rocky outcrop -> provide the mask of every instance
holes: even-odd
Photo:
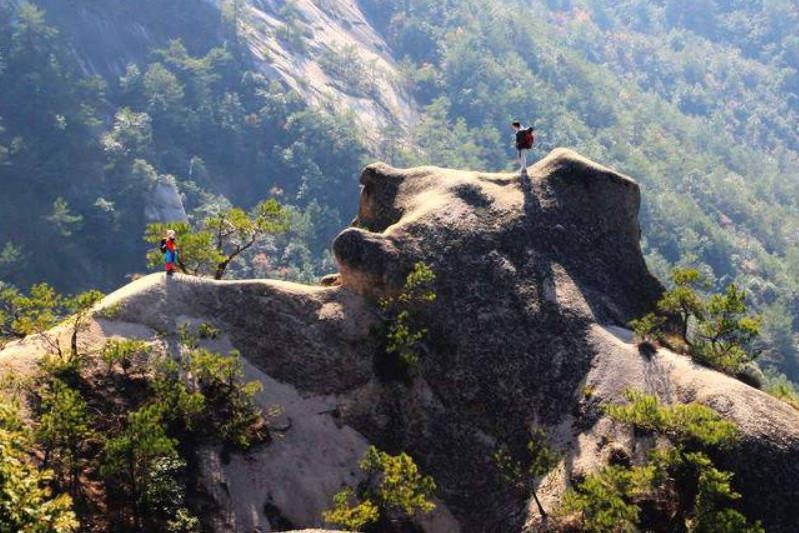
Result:
[[[148,193],[145,206],[145,219],[149,222],[170,222],[187,221],[187,217],[178,188],[173,178],[169,177],[161,177]]]
[[[666,402],[702,401],[741,426],[741,446],[723,458],[751,516],[762,519],[769,532],[791,532],[798,526],[792,505],[799,497],[799,415],[781,402],[736,380],[693,364],[689,359],[663,350],[648,358],[640,354],[624,327],[628,320],[650,310],[663,289],[646,269],[639,246],[640,187],[632,180],[566,150],[557,150],[530,169],[529,177],[427,168],[400,170],[377,164],[364,169],[358,218],[335,241],[332,248],[342,271],[322,288],[271,281],[216,282],[180,276],[168,280],[158,274],[139,280],[108,297],[102,305],[118,309],[113,320],[97,319],[92,331],[97,340],[124,331],[170,339],[182,320],[210,320],[225,333],[224,342],[242,351],[251,374],[267,384],[262,403],[283,403],[293,422],[282,440],[226,465],[215,459],[211,449],[203,480],[219,508],[218,531],[274,527],[266,510],[298,527],[317,527],[320,508],[341,483],[354,483],[358,453],[370,442],[392,453],[406,450],[438,481],[440,506],[425,531],[518,531],[537,522],[536,508],[510,494],[497,476],[490,457],[497,442],[523,443],[530,423],[542,424],[566,452],[565,460],[539,487],[545,505],[553,506],[573,477],[600,467],[612,450],[625,449],[633,456],[639,443],[632,433],[605,420],[597,406],[603,401],[619,401],[628,386],[656,393]],[[431,331],[417,377],[407,381],[383,372],[375,298],[396,291],[416,261],[424,261],[435,271],[437,300],[422,316]],[[0,360],[18,358],[26,349],[13,346],[0,354]]]

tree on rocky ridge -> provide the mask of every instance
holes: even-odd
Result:
[[[765,533],[759,522],[753,523],[736,508],[741,495],[732,488],[732,473],[718,469],[712,457],[714,452],[729,450],[738,438],[738,428],[709,408],[696,402],[671,406],[661,404],[657,397],[629,389],[626,393],[628,404],[608,404],[604,412],[613,420],[649,434],[665,438],[668,444],[659,444],[650,451],[648,461],[642,464],[627,465],[620,461],[589,475],[564,495],[560,516],[576,513],[580,517],[582,531],[597,533],[633,532],[643,529],[650,531],[687,531],[693,533]]]
[[[162,223],[152,223],[147,226],[145,240],[150,243],[158,244],[168,228],[176,232],[183,263],[188,272],[195,275],[211,275],[216,279],[223,279],[230,265],[242,254],[267,237],[282,234],[289,230],[290,213],[276,200],[270,199],[260,203],[249,213],[239,208],[227,208],[217,214],[205,218],[196,229],[184,222],[168,224]],[[152,267],[163,265],[163,257],[159,249],[155,248],[147,253],[148,264]]]

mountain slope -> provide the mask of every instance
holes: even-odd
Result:
[[[87,74],[97,74],[110,81],[122,76],[129,64],[142,64],[148,60],[152,49],[166,46],[171,39],[181,39],[191,52],[199,53],[232,37],[232,25],[242,48],[250,52],[249,59],[255,70],[284,83],[307,103],[337,112],[352,111],[362,126],[364,135],[373,143],[378,143],[383,128],[407,128],[415,115],[415,103],[403,89],[396,63],[383,39],[370,27],[355,1],[315,2],[304,0],[287,3],[267,0],[251,2],[220,0],[205,2],[168,2],[149,0],[133,7],[126,2],[64,4],[56,0],[42,0],[36,4],[46,10],[49,21],[64,32],[75,47],[75,53]]]

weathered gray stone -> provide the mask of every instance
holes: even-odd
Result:
[[[145,209],[145,217],[148,222],[172,222],[187,221],[187,216],[178,189],[173,178],[167,177],[162,177],[147,194]]]
[[[522,446],[530,423],[542,424],[566,452],[564,462],[540,485],[539,494],[547,507],[554,507],[573,476],[599,468],[611,455],[640,457],[646,444],[600,414],[599,402],[621,400],[626,387],[657,393],[664,402],[701,401],[740,425],[741,444],[721,459],[735,474],[735,488],[743,493],[744,510],[774,533],[796,532],[795,502],[799,500],[799,417],[791,407],[737,380],[695,365],[688,358],[663,350],[650,357],[640,355],[624,324],[652,309],[663,288],[647,271],[639,246],[639,187],[634,181],[566,150],[557,150],[529,170],[529,177],[427,168],[399,170],[376,164],[364,170],[361,206],[353,227],[343,231],[332,247],[341,267],[340,286],[312,287],[273,281],[216,282],[178,275],[169,280],[161,273],[136,281],[105,299],[103,307],[120,305],[113,320],[97,320],[90,333],[98,344],[107,336],[149,328],[173,335],[181,319],[211,320],[257,372],[290,388],[283,397],[299,420],[296,445],[275,447],[290,464],[311,465],[320,475],[275,465],[268,447],[228,468],[209,466],[206,479],[232,479],[246,497],[216,495],[233,524],[263,524],[264,517],[250,512],[258,506],[258,489],[282,482],[307,496],[307,503],[285,501],[292,491],[275,489],[273,496],[302,528],[322,525],[310,522],[340,480],[351,479],[355,459],[367,441],[392,453],[407,451],[438,483],[439,513],[424,525],[426,531],[517,531],[537,525],[535,505],[513,496],[499,478],[490,457],[498,441]],[[425,261],[435,271],[437,300],[420,315],[430,332],[416,378],[402,381],[384,370],[386,358],[376,331],[381,321],[375,298],[397,290],[416,261]],[[0,351],[0,362],[25,361],[18,369],[30,368],[35,353],[34,340]],[[332,445],[329,464],[319,459],[309,441]],[[278,471],[280,480],[266,480]]]

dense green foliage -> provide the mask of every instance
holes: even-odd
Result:
[[[224,356],[201,349],[188,353],[186,371],[192,378],[194,387],[205,399],[205,424],[210,424],[210,428],[224,441],[243,449],[264,438],[259,432],[264,431],[261,413],[254,400],[256,394],[261,391],[263,385],[258,381],[245,382],[240,358],[237,352]]]
[[[2,340],[37,334],[42,341],[43,357],[37,373],[22,380],[4,376],[1,393],[27,399],[32,421],[25,425],[6,401],[0,401],[0,447],[5,469],[0,475],[3,493],[0,503],[0,530],[51,533],[70,532],[78,528],[69,496],[52,497],[55,488],[79,501],[80,517],[86,527],[107,525],[121,531],[147,530],[192,533],[200,530],[199,520],[186,508],[187,469],[192,442],[218,442],[232,449],[246,449],[269,438],[265,419],[254,398],[261,389],[260,382],[246,382],[239,354],[220,355],[201,348],[202,341],[215,339],[220,332],[208,322],[193,328],[185,323],[175,335],[179,353],[161,352],[152,343],[126,338],[108,340],[100,350],[90,350],[81,339],[94,305],[101,295],[96,290],[65,298],[47,284],[38,284],[26,295],[14,289],[3,289],[0,300]],[[71,338],[71,350],[61,349],[60,335]],[[34,452],[41,452],[41,471],[33,461]],[[60,323],[65,326],[63,333],[46,329]],[[113,306],[100,313],[105,317],[117,312]],[[99,494],[106,500],[98,506]]]
[[[101,469],[101,473],[128,495],[136,527],[141,528],[143,523],[152,523],[156,517],[149,515],[160,505],[170,500],[152,497],[164,491],[163,484],[173,484],[173,476],[161,476],[162,464],[176,464],[167,469],[174,470],[181,468],[176,440],[167,436],[162,419],[162,407],[153,403],[128,414],[126,427],[121,433],[110,438],[105,445],[105,456]]]
[[[265,269],[266,258],[256,257],[239,274],[249,275],[260,268],[288,277],[312,279],[329,265],[327,245],[357,206],[357,174],[364,151],[349,117],[333,116],[309,109],[296,96],[252,69],[232,39],[194,39],[190,13],[186,15],[186,37],[198,54],[193,56],[179,40],[165,42],[163,48],[154,49],[145,63],[131,64],[120,78],[85,77],[61,32],[48,25],[45,13],[31,4],[16,5],[5,0],[0,1],[0,83],[5,97],[0,101],[0,181],[5,185],[0,207],[5,217],[0,229],[0,276],[22,287],[45,278],[59,288],[85,287],[88,279],[109,288],[119,285],[125,273],[144,270],[143,245],[138,239],[147,222],[144,215],[151,189],[160,181],[174,181],[180,190],[191,219],[201,221],[229,208],[230,201],[248,210],[256,204],[251,198],[271,192],[292,206],[293,231],[278,243],[277,259]]]
[[[44,282],[31,286],[28,296],[11,287],[3,287],[0,293],[0,334],[6,339],[21,338],[29,334],[44,332],[57,324],[61,316],[61,298],[55,290]]]
[[[145,342],[131,339],[124,339],[120,340],[111,340],[106,343],[100,355],[102,361],[106,363],[107,367],[107,372],[110,374],[116,365],[119,365],[126,375],[137,359],[146,358],[149,353],[149,347]]]
[[[37,334],[44,344],[43,364],[64,375],[77,373],[86,355],[79,344],[79,336],[87,327],[88,319],[94,305],[102,299],[103,294],[95,289],[72,296],[61,295],[45,282],[31,287],[28,296],[12,287],[0,287],[0,347],[8,340],[22,338],[31,334]],[[49,330],[62,322],[69,337],[69,348],[62,346],[60,332]]]
[[[330,524],[360,531],[381,531],[394,530],[388,524],[411,520],[418,514],[428,513],[436,507],[430,500],[436,489],[435,481],[429,476],[422,474],[413,459],[404,453],[394,456],[370,446],[358,464],[366,478],[355,491],[350,487],[345,487],[333,497],[334,507],[323,513],[323,520]]]
[[[628,404],[608,404],[604,411],[615,421],[667,439],[668,445],[660,444],[649,452],[649,460],[642,464],[611,464],[588,476],[564,496],[559,515],[578,514],[582,531],[596,533],[651,531],[674,531],[732,533],[763,533],[760,523],[751,523],[735,506],[741,496],[732,486],[733,474],[717,468],[710,455],[712,451],[727,450],[735,444],[738,434],[736,426],[705,406],[695,403],[665,406],[654,396],[635,391],[627,391]]]
[[[380,517],[380,512],[376,504],[369,499],[361,501],[355,495],[353,489],[349,487],[345,487],[333,496],[333,506],[330,510],[324,511],[322,516],[324,521],[332,525],[346,528],[355,531],[360,531],[365,527],[377,522]]]
[[[0,531],[11,533],[71,533],[77,531],[79,524],[71,508],[72,504],[70,497],[65,494],[54,496],[49,484],[52,475],[51,471],[38,469],[29,454],[33,445],[30,433],[24,426],[15,407],[4,400],[0,405]]]
[[[55,468],[64,485],[74,493],[78,487],[78,478],[81,468],[83,448],[87,446],[94,434],[91,425],[91,418],[87,411],[87,406],[80,393],[55,378],[41,393],[41,416],[35,434],[36,440],[45,453],[44,464]]]
[[[187,443],[201,439],[221,442],[239,449],[245,449],[266,438],[266,429],[260,410],[254,402],[254,396],[261,388],[260,382],[244,382],[241,362],[236,354],[223,356],[198,347],[199,339],[213,333],[213,326],[205,325],[196,332],[187,327],[181,329],[180,338],[186,350],[175,359],[171,356],[148,359],[149,349],[143,342],[127,339],[109,341],[103,351],[107,372],[113,371],[118,362],[129,381],[128,370],[132,367],[146,376],[151,395],[149,400],[128,415],[121,428],[111,434],[105,443],[100,472],[106,477],[106,488],[121,496],[136,528],[147,527],[177,532],[199,531],[199,521],[187,510],[185,493],[187,457],[181,454],[181,445],[186,449]]]
[[[188,435],[203,436],[219,440],[235,448],[245,449],[268,438],[268,433],[262,413],[254,398],[263,389],[260,381],[245,381],[243,366],[239,353],[234,351],[227,355],[218,354],[200,347],[201,341],[216,335],[214,327],[204,322],[197,329],[185,324],[178,330],[178,339],[182,346],[181,352],[177,357],[157,358],[151,364],[151,382],[156,402],[163,407],[165,419],[175,431]]]
[[[610,465],[593,474],[588,475],[574,490],[570,490],[564,495],[561,513],[576,512],[581,514],[581,530],[590,533],[636,533],[641,510],[634,500],[648,493],[653,482],[654,471],[652,467],[638,467],[628,468]]]

